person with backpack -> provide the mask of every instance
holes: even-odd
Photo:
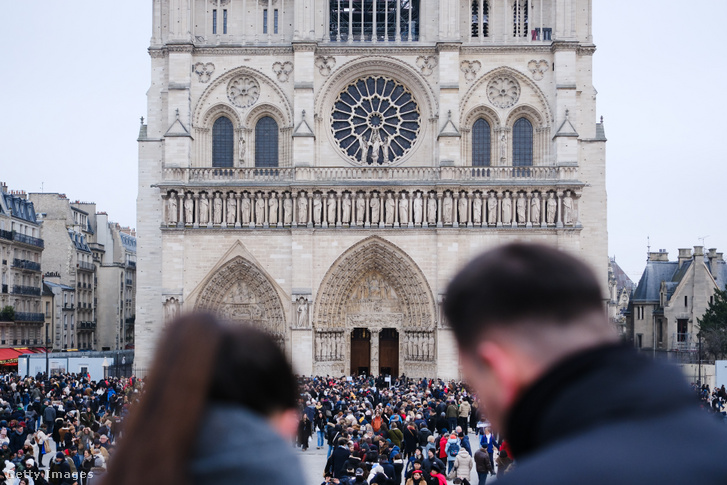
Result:
[[[457,433],[452,433],[449,438],[445,446],[445,450],[447,458],[447,474],[449,474],[454,466],[454,463],[461,449],[460,442],[456,434]]]

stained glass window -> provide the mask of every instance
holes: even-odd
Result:
[[[513,166],[533,166],[533,128],[531,122],[525,118],[520,118],[515,123],[513,129]]]
[[[491,131],[489,123],[484,119],[480,118],[474,123],[472,133],[472,166],[490,166],[491,160]]]
[[[212,163],[213,167],[233,167],[234,141],[234,131],[232,122],[226,117],[222,116],[215,121],[212,131]]]
[[[262,118],[257,122],[255,130],[255,167],[278,167],[278,123],[272,118],[268,116]]]

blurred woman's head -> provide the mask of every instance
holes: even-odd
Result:
[[[105,478],[104,485],[128,485],[145,483],[164,484],[188,484],[187,467],[192,456],[194,439],[203,425],[204,413],[210,403],[223,403],[241,406],[263,417],[283,436],[292,436],[297,432],[296,380],[282,350],[271,336],[249,325],[222,323],[209,314],[191,314],[182,317],[167,328],[159,343],[143,396],[130,413],[123,437]]]

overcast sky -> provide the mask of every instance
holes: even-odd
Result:
[[[727,116],[727,69],[721,20],[727,17],[727,1],[718,0],[690,9],[675,0],[594,0],[594,83],[598,93],[598,113],[606,118],[609,251],[635,282],[642,272],[649,238],[652,250],[667,249],[674,260],[677,248],[703,244],[727,252],[727,231],[722,194],[727,183],[727,162],[724,149],[718,149]],[[9,0],[0,2],[0,18],[4,19],[4,74],[0,76],[2,149],[0,153],[0,179],[16,190],[66,193],[71,200],[93,201],[115,221],[135,227],[135,200],[137,188],[137,142],[140,116],[145,115],[150,61],[146,51],[151,33],[151,0],[126,0],[119,2],[80,0],[30,2]]]

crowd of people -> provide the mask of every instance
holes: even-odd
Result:
[[[15,374],[0,375],[0,465],[2,469],[1,483],[12,485],[89,485],[105,473],[107,463],[114,451],[114,444],[120,433],[120,427],[129,407],[140,395],[141,383],[134,378],[106,379],[99,382],[92,381],[88,376],[69,374],[48,376],[44,374],[23,378]]]
[[[709,384],[698,385],[693,383],[692,386],[693,391],[696,392],[699,398],[703,409],[721,419],[725,422],[727,422],[727,394],[727,390],[724,385],[710,389]]]
[[[327,460],[324,471],[324,483],[344,484],[363,483],[383,485],[405,485],[460,483],[469,484],[475,468],[479,484],[484,485],[489,475],[506,473],[512,465],[506,440],[501,443],[492,432],[486,419],[479,410],[478,401],[462,383],[428,379],[413,380],[401,377],[388,386],[381,377],[335,378],[299,378],[301,418],[298,430],[297,445],[306,451],[311,441],[320,449],[327,449]],[[476,442],[470,442],[470,429],[476,432]]]

